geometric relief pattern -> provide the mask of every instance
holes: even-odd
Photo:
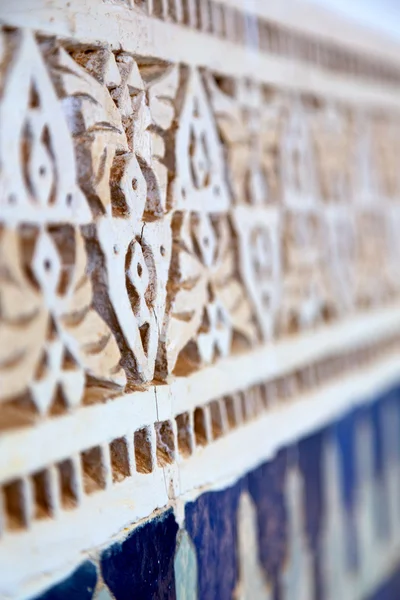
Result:
[[[0,159],[0,220],[1,270],[0,351],[1,401],[7,425],[30,422],[35,412],[53,414],[84,403],[90,403],[195,370],[233,354],[393,300],[399,293],[399,246],[396,231],[400,185],[395,159],[398,153],[400,127],[394,115],[370,114],[339,103],[265,87],[253,81],[224,76],[196,68],[141,58],[106,46],[35,37],[33,32],[4,29],[1,34]]]
[[[72,143],[63,113],[37,45],[29,32],[20,32],[16,37],[6,33],[2,34],[3,50],[17,55],[5,67],[1,105],[2,189],[1,262],[1,303],[0,326],[1,352],[1,403],[17,399],[28,412],[30,406],[43,415],[54,405],[63,408],[78,404],[83,399],[85,386],[113,390],[123,390],[125,376],[119,364],[119,352],[111,332],[93,308],[93,291],[87,268],[88,261],[80,226],[90,221],[90,212],[85,196],[77,185],[75,160]],[[3,424],[10,425],[15,418],[24,420],[24,411],[18,413],[10,406]]]
[[[364,83],[359,92],[329,74],[327,68],[390,81],[400,79],[397,70],[318,42],[267,23],[215,0],[100,0],[102,15],[113,15],[122,43],[97,42],[96,28],[82,41],[0,25],[0,447],[0,553],[6,565],[0,573],[0,595],[37,593],[69,569],[69,576],[37,598],[97,598],[261,599],[365,598],[399,556],[400,516],[399,448],[400,396],[397,388],[304,438],[283,447],[271,436],[279,453],[246,474],[241,467],[257,444],[241,449],[271,416],[294,418],[287,427],[277,420],[277,436],[298,435],[303,423],[311,427],[332,415],[322,398],[336,394],[336,385],[355,395],[369,365],[375,364],[361,384],[389,379],[400,344],[395,322],[400,296],[400,118],[396,111],[375,105],[386,97]],[[175,46],[173,23],[186,41],[184,25],[197,29],[217,48],[224,38],[243,46],[253,25],[258,27],[259,50],[297,59],[300,87],[261,84],[257,77],[220,72],[220,57],[209,68],[198,50],[180,62],[159,59],[163,42]],[[301,75],[307,63],[318,62],[327,88],[307,93],[320,79]],[[19,551],[24,559],[20,574],[7,567]],[[171,34],[158,38],[159,19],[168,20]],[[51,552],[61,530],[68,543],[59,552]],[[123,37],[144,25],[144,35],[128,41]],[[315,423],[306,411],[318,404]],[[246,58],[240,46],[233,60]],[[327,97],[329,89],[341,91],[345,93]]]
[[[2,394],[4,402],[29,390],[37,410],[42,414],[47,413],[53,402],[62,401],[69,407],[80,402],[83,397],[86,377],[88,385],[118,389],[122,389],[126,378],[119,364],[119,353],[110,331],[92,307],[92,285],[86,273],[86,257],[83,238],[78,230],[69,225],[43,229],[24,224],[17,229],[3,229],[1,236],[3,282],[1,287],[2,309],[1,345],[2,349]]]
[[[208,74],[207,85],[225,153],[228,179],[234,204],[232,211],[240,244],[239,265],[246,263],[243,276],[253,307],[264,305],[262,311],[255,309],[257,320],[265,339],[269,339],[273,330],[277,336],[300,331],[362,309],[384,303],[398,296],[399,288],[394,276],[392,257],[397,243],[392,238],[400,189],[398,175],[392,163],[398,143],[396,116],[367,115],[360,110],[331,101],[274,91],[246,81]],[[250,267],[255,246],[259,262],[267,245],[255,242],[256,226],[269,228],[269,253],[269,265],[275,264],[277,272],[273,288],[279,310],[269,315],[275,326],[264,327],[268,308],[262,299],[264,294],[263,278],[255,275]],[[254,218],[253,244],[249,244],[249,223]],[[262,218],[260,211],[261,205],[267,211]],[[277,248],[271,241],[275,236]]]
[[[170,509],[136,527],[125,537],[92,557],[95,562],[85,561],[66,579],[36,598],[69,598],[72,589],[90,599],[114,598],[118,600],[135,596],[142,598],[165,597],[183,599],[201,598],[270,600],[277,597],[286,599],[335,598],[398,598],[398,570],[391,576],[398,555],[400,526],[400,478],[399,461],[400,391],[396,386],[371,403],[342,415],[327,427],[283,448],[271,459],[242,476],[236,483],[217,491],[202,493],[185,505],[183,521]]]

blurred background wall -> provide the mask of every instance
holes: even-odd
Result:
[[[380,29],[393,36],[400,37],[400,0],[308,0],[308,1],[328,8],[372,27]],[[305,0],[297,0],[301,3]]]

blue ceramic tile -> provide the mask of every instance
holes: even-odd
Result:
[[[35,600],[92,600],[97,580],[97,573],[95,565],[91,561],[86,561],[75,570],[68,578],[45,592],[41,595],[37,596]]]
[[[338,449],[339,469],[339,477],[342,501],[347,514],[346,523],[346,557],[349,568],[353,570],[357,569],[358,563],[358,538],[355,511],[356,511],[356,494],[358,482],[357,472],[356,439],[357,424],[360,422],[361,416],[360,411],[353,410],[335,423],[332,427],[332,432]]]
[[[342,418],[333,425],[333,430],[338,448],[340,472],[340,478],[343,502],[348,510],[354,510],[355,496],[357,483],[356,470],[356,462],[355,443],[357,416],[356,410],[351,412]]]
[[[368,600],[399,600],[400,596],[400,568],[397,569],[377,590],[369,596]]]
[[[198,565],[199,581],[199,599],[204,600],[231,600],[238,577],[237,552],[237,512],[238,500],[242,486],[241,481],[237,485],[222,491],[206,493],[201,496],[195,501],[187,504],[185,511],[185,526],[196,548]]]
[[[398,386],[393,388],[390,392],[392,400],[395,405],[399,415],[400,415],[400,386]],[[396,433],[398,433],[397,438],[398,441],[397,446],[397,456],[399,461],[400,459],[400,430]],[[399,417],[398,421],[399,427],[400,425],[400,419]]]
[[[130,536],[121,543],[116,543],[104,552],[101,557],[101,567],[104,580],[117,600],[149,600],[153,599],[168,600],[175,600],[174,561],[176,538],[178,528],[172,511],[167,511],[162,515],[152,520],[134,530]]]
[[[287,517],[285,497],[285,477],[287,461],[287,451],[281,451],[273,460],[265,464],[248,474],[247,480],[249,492],[255,504],[257,512],[259,553],[260,559],[266,575],[272,583],[276,597],[280,596],[279,583],[279,575],[285,563],[287,542]]]
[[[325,436],[324,432],[319,432],[299,442],[298,446],[299,456],[299,467],[304,480],[305,510],[305,524],[307,536],[309,543],[311,549],[316,550],[319,544],[322,524],[324,516],[324,506],[323,491],[324,487],[323,478],[323,447]]]
[[[384,412],[390,407],[391,397],[390,391],[380,396],[370,404],[365,406],[359,410],[360,420],[366,421],[370,427],[371,437],[371,449],[372,471],[370,475],[372,479],[371,483],[373,496],[373,511],[371,515],[377,539],[387,539],[390,534],[388,495],[386,487],[385,470],[391,455],[386,455],[388,448],[384,438],[385,434],[384,429]]]
[[[386,397],[386,404],[391,407],[389,408],[393,411],[393,415],[395,419],[395,425],[396,429],[393,433],[395,438],[389,448],[389,457],[391,461],[400,461],[400,388],[394,387],[387,392]]]
[[[315,600],[320,600],[322,597],[321,546],[322,541],[321,536],[324,516],[324,503],[323,492],[324,488],[323,473],[323,450],[326,433],[325,431],[321,431],[310,436],[298,443],[299,461],[299,467],[303,477],[304,484],[305,532],[313,561],[313,567]]]
[[[383,397],[371,404],[369,412],[372,427],[373,447],[373,455],[374,475],[378,480],[382,481],[384,473],[384,461],[383,438],[383,428],[382,419],[385,402]]]

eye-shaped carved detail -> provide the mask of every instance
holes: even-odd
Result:
[[[77,184],[74,151],[61,103],[58,99],[37,44],[31,31],[25,30],[13,34],[1,32],[3,52],[8,52],[9,60],[3,61],[0,75],[3,82],[3,91],[0,103],[0,201],[2,221],[13,223],[18,220],[37,223],[68,221],[82,223],[90,221],[90,212],[85,198]]]

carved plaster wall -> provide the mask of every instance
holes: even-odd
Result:
[[[369,580],[351,553],[357,536],[346,533],[346,524],[367,537],[377,479],[363,472],[352,510],[339,498],[336,447],[322,431],[340,426],[355,404],[368,405],[387,389],[394,390],[400,374],[400,48],[356,28],[326,35],[334,17],[324,16],[320,34],[304,15],[297,24],[271,4],[270,9],[246,7],[241,1],[91,0],[4,3],[0,8],[0,596],[5,598],[332,598],[333,572],[339,572],[344,598],[363,598],[386,577],[387,565],[400,558],[398,538],[382,547],[382,562]],[[277,520],[286,531],[284,542],[277,541],[275,566],[261,558],[263,521],[282,503],[285,516]],[[262,479],[280,462],[274,455],[285,447],[279,498],[255,497],[248,479],[264,468]],[[225,551],[216,541],[204,541],[213,517],[227,520],[220,527],[226,544],[233,543],[232,575],[205,572]],[[327,508],[317,524],[310,515],[322,492],[309,487],[310,451],[324,473]],[[113,543],[147,557],[149,579],[140,577],[140,566],[128,568]],[[387,479],[387,501],[396,504],[398,482],[390,474],[390,451],[382,459]],[[307,451],[303,462],[301,449],[318,430],[324,444]],[[397,415],[397,391],[384,411]],[[346,556],[346,569],[332,555]]]

